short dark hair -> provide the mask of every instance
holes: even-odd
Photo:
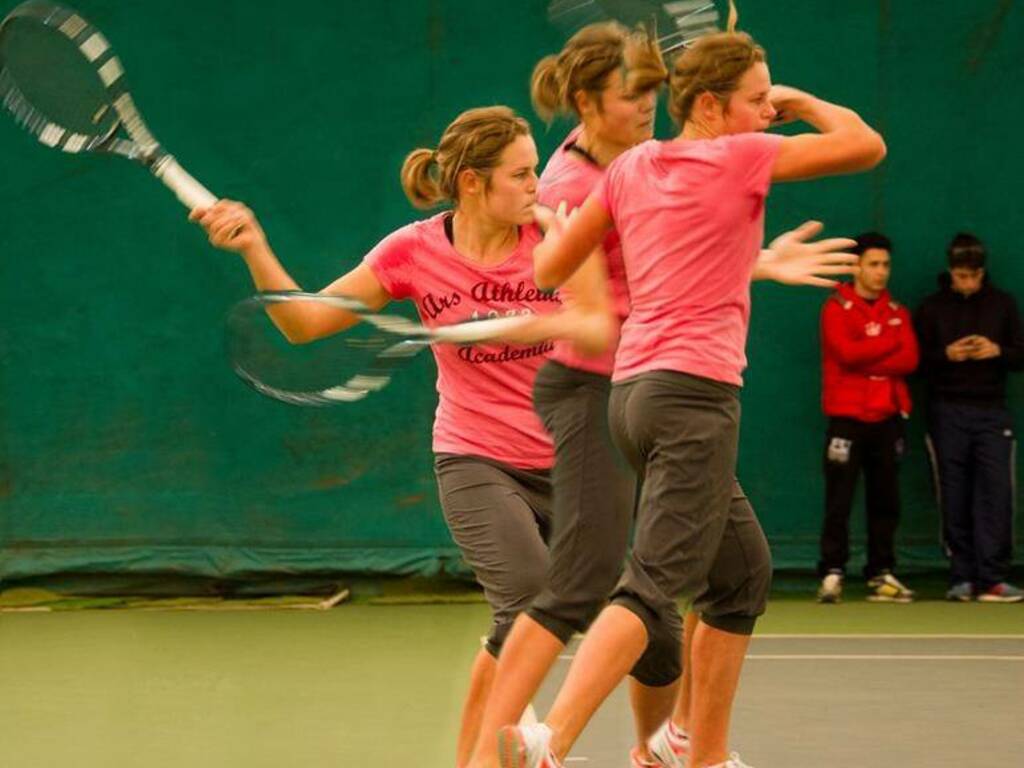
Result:
[[[888,237],[878,232],[872,231],[860,234],[856,238],[856,246],[852,249],[856,255],[861,256],[869,249],[883,249],[890,253],[892,252],[892,243]]]
[[[956,234],[951,241],[947,249],[948,264],[950,269],[958,268],[979,269],[985,266],[986,250],[984,244],[973,234],[962,232]]]

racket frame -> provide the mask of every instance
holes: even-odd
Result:
[[[631,0],[635,9],[630,18],[617,18],[627,26],[642,24],[647,27],[656,26],[657,19],[660,15],[668,18],[673,28],[671,32],[657,38],[658,45],[663,55],[667,56],[688,47],[700,37],[719,29],[720,16],[713,0]],[[547,14],[550,22],[574,32],[592,23],[606,21],[617,17],[601,4],[600,0],[549,0]]]
[[[107,109],[115,110],[117,118],[106,132],[90,135],[75,132],[55,122],[34,106],[22,92],[0,53],[0,100],[18,123],[44,145],[71,154],[88,152],[118,155],[141,164],[166,185],[187,208],[208,207],[218,199],[185,170],[156,140],[143,120],[128,88],[122,64],[106,37],[77,11],[45,0],[27,0],[16,7],[0,23],[0,41],[6,29],[21,20],[29,20],[41,24],[68,39],[94,69],[108,96]],[[117,135],[120,127],[124,129],[127,139]],[[103,113],[99,112],[96,120],[102,119]]]
[[[388,385],[391,379],[391,371],[434,343],[467,344],[488,341],[521,327],[531,319],[523,315],[479,320],[432,328],[427,328],[406,317],[373,312],[357,300],[346,297],[300,291],[265,291],[238,302],[228,314],[256,305],[264,309],[271,305],[292,302],[310,301],[350,312],[385,334],[395,336],[398,340],[379,351],[364,372],[354,375],[344,382],[321,390],[291,391],[267,384],[245,368],[229,354],[230,364],[237,375],[259,393],[289,404],[308,406],[323,406],[358,401]]]

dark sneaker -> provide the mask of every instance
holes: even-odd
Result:
[[[959,582],[950,587],[945,594],[946,600],[960,602],[969,602],[973,600],[973,584],[970,582]]]

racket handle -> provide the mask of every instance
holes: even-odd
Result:
[[[152,171],[156,177],[172,190],[181,203],[190,211],[196,208],[207,208],[216,203],[218,198],[181,167],[173,156],[167,155],[154,165]]]

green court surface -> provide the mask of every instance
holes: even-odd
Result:
[[[327,611],[189,612],[120,610],[0,614],[0,765],[4,768],[115,768],[141,766],[148,768],[267,768],[283,766],[451,766],[459,709],[469,665],[489,618],[483,604],[374,605],[359,601]],[[881,729],[908,749],[899,766],[954,765],[955,751],[930,756],[929,726],[904,728],[908,707],[930,702],[923,712],[934,726],[986,723],[985,742],[1000,755],[1017,744],[1017,759],[1024,751],[1017,720],[1024,683],[1024,606],[959,605],[929,600],[907,606],[869,604],[855,599],[838,606],[820,606],[801,596],[774,600],[759,628],[736,709],[735,735],[746,759],[759,768],[867,764],[863,762],[813,762],[813,756],[834,748],[836,756],[856,755],[859,741]],[[620,691],[608,702],[579,746],[580,758],[568,765],[625,766],[632,722]],[[571,647],[536,703],[542,713],[573,652]],[[773,723],[785,723],[792,738],[795,717],[799,740],[788,745],[770,737]],[[988,701],[996,710],[995,720],[976,705]]]

